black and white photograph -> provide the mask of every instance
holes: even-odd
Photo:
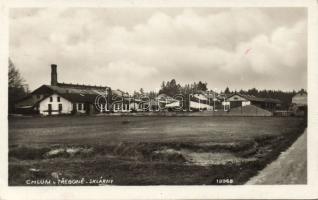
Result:
[[[8,32],[7,81],[2,80],[2,84],[7,84],[7,155],[7,183],[9,188],[38,188],[72,186],[80,186],[112,188],[118,186],[247,186],[308,186],[308,146],[307,128],[310,124],[308,97],[312,95],[308,85],[308,49],[309,11],[306,6],[217,6],[139,6],[135,6],[79,7],[73,6],[9,7],[8,12]]]

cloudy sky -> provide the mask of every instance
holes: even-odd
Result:
[[[201,80],[207,82],[209,89],[223,90],[227,85],[232,89],[250,88],[292,90],[307,87],[307,11],[302,8],[86,8],[51,8],[47,9],[15,8],[10,10],[10,57],[32,90],[43,84],[50,84],[50,63],[58,64],[58,82],[98,85],[105,85],[131,92],[142,87],[147,91],[159,89],[161,82],[174,78],[182,84]]]

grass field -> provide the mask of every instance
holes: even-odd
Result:
[[[25,185],[27,179],[54,179],[56,174],[66,179],[95,178],[101,177],[113,180],[113,184],[120,185],[185,185],[220,184],[219,180],[228,179],[234,180],[232,184],[243,184],[267,164],[276,158],[280,152],[290,146],[303,131],[305,126],[304,121],[300,118],[248,117],[171,117],[91,116],[62,116],[58,117],[23,117],[9,118],[9,185]]]

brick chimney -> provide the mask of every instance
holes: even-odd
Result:
[[[51,85],[53,86],[57,86],[58,81],[57,80],[57,65],[55,64],[51,64]]]

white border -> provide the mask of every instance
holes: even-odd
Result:
[[[317,29],[318,13],[318,0],[226,0],[174,0],[170,1],[156,0],[115,0],[111,1],[93,0],[80,1],[70,0],[59,0],[55,1],[43,0],[22,0],[20,1],[2,1],[0,4],[0,53],[0,63],[1,67],[0,80],[0,106],[1,110],[0,119],[1,140],[0,144],[0,199],[112,199],[222,199],[307,199],[318,198],[318,125],[318,106],[317,102],[318,84],[318,58],[317,41],[318,33]],[[275,185],[271,186],[251,185],[229,186],[131,186],[116,186],[106,187],[84,186],[76,186],[58,187],[54,186],[32,187],[7,187],[8,173],[8,137],[7,132],[8,128],[7,119],[7,84],[8,48],[8,12],[9,8],[20,7],[124,7],[204,7],[208,6],[215,7],[308,7],[308,89],[309,97],[308,102],[309,106],[308,135],[308,185]]]

